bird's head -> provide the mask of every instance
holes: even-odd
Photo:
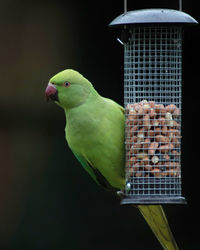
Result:
[[[60,72],[51,78],[45,91],[46,100],[48,101],[51,100],[55,101],[58,105],[66,109],[78,106],[83,103],[84,103],[90,93],[92,88],[93,88],[91,83],[79,73],[77,71],[69,69]]]

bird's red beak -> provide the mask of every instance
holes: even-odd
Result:
[[[48,83],[48,85],[45,91],[46,102],[47,101],[48,103],[49,99],[50,99],[54,101],[58,101],[58,92],[56,88],[52,83]]]

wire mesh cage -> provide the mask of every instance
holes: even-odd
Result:
[[[146,195],[154,195],[181,196],[181,147],[181,67],[182,29],[178,27],[140,27],[130,29],[130,37],[129,42],[125,44],[124,67],[124,101],[126,113],[126,137],[125,141],[126,147],[126,176],[127,182],[126,195],[133,195],[137,196]]]
[[[182,103],[181,87],[182,83],[182,27],[181,23],[194,23],[194,19],[182,12],[178,11],[164,10],[157,9],[155,10],[147,10],[127,12],[113,21],[110,26],[118,26],[122,27],[122,41],[124,45],[124,103],[126,120],[125,127],[125,147],[126,151],[125,160],[125,170],[126,178],[125,197],[122,201],[123,204],[151,204],[174,203],[185,203],[185,198],[181,196],[181,125]]]

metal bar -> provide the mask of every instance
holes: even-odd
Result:
[[[179,10],[182,11],[182,0],[179,0]]]
[[[128,13],[127,12],[127,0],[124,0],[124,14]]]

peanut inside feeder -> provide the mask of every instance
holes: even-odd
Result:
[[[142,10],[126,12],[112,21],[110,27],[117,27],[122,29],[122,34],[120,42],[124,44],[124,102],[126,118],[125,131],[126,163],[125,161],[126,180],[125,197],[121,203],[124,204],[144,204],[185,203],[185,198],[181,196],[181,113],[182,99],[181,95],[182,87],[182,26],[190,24],[197,24],[196,20],[184,12],[180,11],[165,9],[148,9]]]

